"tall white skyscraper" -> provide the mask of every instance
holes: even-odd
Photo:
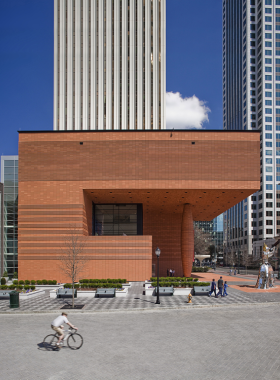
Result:
[[[223,107],[224,111],[223,122],[224,129],[231,130],[255,130],[261,132],[261,144],[260,155],[261,171],[260,175],[261,185],[261,190],[229,210],[224,215],[224,236],[225,252],[234,253],[238,252],[253,254],[256,259],[260,252],[255,249],[257,245],[261,247],[257,242],[266,239],[273,238],[276,234],[280,234],[280,170],[280,0],[223,0]]]
[[[147,129],[165,129],[166,59],[166,0],[54,0],[54,130],[124,130]]]

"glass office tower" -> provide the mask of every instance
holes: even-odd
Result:
[[[4,260],[4,244],[3,240],[4,230],[4,212],[3,214],[4,206],[4,197],[3,192],[4,190],[3,185],[4,184],[0,183],[0,276],[4,275],[3,274]]]
[[[166,63],[166,0],[73,0],[69,1],[59,0],[54,0],[54,130],[106,130],[165,129]]]
[[[224,241],[225,251],[247,253],[257,260],[259,254],[254,247],[254,242],[271,238],[280,233],[280,87],[280,0],[223,0],[223,128],[227,130],[253,130],[260,131],[261,135],[260,160],[261,168],[260,176],[261,184],[259,191],[224,213]]]
[[[194,226],[196,226],[206,233],[210,234],[212,239],[212,241],[208,243],[210,244],[208,245],[214,245],[215,247],[215,251],[218,257],[222,257],[223,249],[223,214],[222,214],[210,221],[198,221],[194,222]]]
[[[11,278],[14,272],[18,272],[18,156],[1,156],[1,181],[4,186],[4,191],[3,227],[3,270],[8,272],[8,274]]]

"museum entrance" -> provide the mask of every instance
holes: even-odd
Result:
[[[93,204],[93,236],[98,236],[131,235],[129,236],[138,235],[143,235],[143,209],[142,204]]]

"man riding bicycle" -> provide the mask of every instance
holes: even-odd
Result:
[[[78,330],[78,328],[73,325],[68,321],[67,317],[67,313],[63,312],[62,315],[55,318],[51,325],[51,328],[58,333],[59,337],[58,341],[55,345],[59,346],[61,341],[64,337],[63,330],[62,331],[64,322],[65,323],[67,324],[72,328]]]

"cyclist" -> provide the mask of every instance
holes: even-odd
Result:
[[[78,328],[73,325],[68,321],[67,317],[67,313],[63,312],[61,316],[59,316],[53,320],[52,325],[51,323],[51,328],[59,334],[59,338],[57,343],[55,344],[58,346],[59,346],[61,341],[64,337],[63,330],[62,331],[64,322],[65,323],[67,324],[72,328],[78,330]]]

